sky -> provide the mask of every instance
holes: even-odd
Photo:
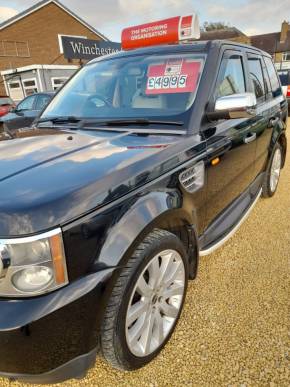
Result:
[[[113,41],[120,41],[121,30],[125,27],[162,19],[173,16],[190,14],[194,12],[198,14],[201,24],[206,21],[216,22],[221,21],[236,27],[248,35],[260,34],[279,31],[283,20],[290,21],[290,0],[175,0],[65,0],[59,0],[66,6],[90,24],[100,32]],[[8,18],[13,16],[17,13],[38,2],[38,0],[0,0],[0,22]]]

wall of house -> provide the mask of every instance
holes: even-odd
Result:
[[[33,92],[51,91],[55,91],[73,75],[77,69],[60,68],[56,68],[50,69],[44,68],[42,69],[33,69],[20,72],[14,74],[10,74],[4,75],[5,82],[8,93],[14,101],[18,101],[22,99],[28,95],[32,93],[31,86],[27,93],[26,86],[26,81],[33,81],[35,84],[35,89],[33,86]],[[19,84],[19,88],[15,89],[11,89],[11,84],[15,84],[15,83]]]
[[[53,79],[59,79],[64,78],[68,79],[74,74],[76,70],[64,69],[46,69],[40,71],[41,81],[44,89],[51,91],[54,91],[54,86],[57,86],[53,84]]]
[[[68,61],[60,53],[58,39],[58,34],[84,36],[90,39],[100,40],[101,38],[54,3],[50,3],[45,6],[8,26],[0,31],[0,41],[15,41],[28,42],[29,50],[29,57],[20,57],[15,55],[7,56],[0,56],[0,71],[35,64],[68,64]],[[4,94],[5,91],[2,78],[0,81],[0,94]],[[73,60],[69,64],[78,64],[78,60]],[[20,52],[23,54],[25,50]]]

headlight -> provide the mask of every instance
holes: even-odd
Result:
[[[49,292],[65,285],[68,283],[66,263],[61,230],[57,229],[50,232],[33,237],[9,239],[10,240],[0,240],[0,296],[14,296],[18,297],[31,296],[42,294]]]

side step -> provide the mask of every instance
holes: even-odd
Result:
[[[253,209],[254,208],[262,193],[262,189],[261,189],[256,197],[254,201],[249,207],[243,216],[235,226],[233,227],[229,233],[215,243],[210,245],[210,246],[204,248],[204,249],[200,250],[199,255],[201,256],[205,256],[210,254],[216,250],[220,247],[231,238],[240,227],[250,214]]]

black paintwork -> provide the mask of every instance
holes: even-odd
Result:
[[[193,277],[196,270],[199,249],[209,246],[231,230],[256,197],[274,145],[279,139],[286,150],[285,126],[284,119],[287,105],[282,97],[274,99],[269,95],[255,118],[209,122],[205,114],[213,106],[212,98],[221,60],[226,50],[235,50],[245,60],[247,51],[257,55],[267,55],[251,47],[225,42],[203,42],[191,45],[156,47],[118,53],[117,57],[124,56],[192,51],[207,52],[208,56],[195,102],[187,114],[189,119],[181,130],[186,130],[187,135],[169,134],[155,134],[154,130],[158,125],[149,126],[152,133],[142,134],[142,127],[103,128],[75,130],[73,125],[54,128],[33,128],[0,134],[0,238],[32,235],[58,226],[62,226],[70,285],[45,296],[23,300],[0,299],[0,373],[19,374],[41,374],[60,366],[79,356],[90,352],[97,346],[100,323],[110,291],[119,271],[142,238],[154,227],[167,227],[178,234],[186,244],[191,260]],[[180,173],[200,160],[205,162],[205,185],[193,194],[186,192],[177,180]],[[246,144],[244,138],[256,132],[256,141]],[[218,156],[221,161],[213,167],[210,161]],[[269,126],[270,119],[278,117],[275,127]],[[247,89],[251,92],[251,86],[247,81]]]
[[[39,115],[42,109],[38,109],[38,99],[44,96],[48,96],[46,97],[52,98],[54,94],[53,92],[48,92],[46,93],[36,93],[23,99],[18,105],[7,114],[0,118],[0,135],[3,130],[13,131],[20,128],[29,127]],[[22,103],[23,102],[32,96],[35,97],[33,104],[31,109],[27,110],[23,110],[20,108]]]

